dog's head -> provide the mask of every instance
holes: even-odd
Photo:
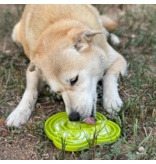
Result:
[[[77,121],[84,121],[88,118],[92,117],[93,118],[95,117],[96,109],[96,104],[97,98],[96,89],[98,80],[102,77],[104,71],[103,68],[103,51],[96,46],[96,41],[95,39],[96,35],[102,32],[81,28],[71,28],[69,29],[55,29],[55,32],[51,29],[45,33],[38,43],[36,50],[34,52],[36,56],[30,65],[30,71],[37,69],[39,69],[48,84],[53,91],[61,94],[65,104],[67,114],[70,120]],[[87,122],[92,124],[92,119]]]

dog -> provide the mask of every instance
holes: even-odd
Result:
[[[15,26],[12,33],[12,37],[13,41],[19,43],[23,46],[25,54],[29,58],[30,63],[26,72],[26,79],[27,83],[25,91],[21,101],[17,107],[9,116],[6,122],[7,126],[19,127],[27,122],[36,103],[38,94],[47,82],[51,90],[61,95],[64,101],[66,111],[70,121],[78,121],[85,122],[88,124],[95,124],[97,95],[96,90],[98,81],[102,79],[103,87],[103,106],[109,114],[114,114],[120,110],[123,103],[119,95],[117,86],[118,86],[117,82],[120,72],[122,76],[126,73],[127,63],[123,56],[117,52],[108,44],[107,40],[108,30],[117,28],[117,24],[112,20],[106,16],[99,14],[96,8],[90,5],[55,5],[26,5],[21,19]],[[118,42],[118,38],[112,35],[112,41],[114,37],[114,42]]]

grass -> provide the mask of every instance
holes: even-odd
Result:
[[[24,128],[32,135],[40,139],[40,141],[34,149],[39,155],[41,159],[49,158],[47,151],[48,146],[55,155],[55,159],[134,159],[148,159],[152,160],[156,159],[156,32],[155,27],[156,23],[155,16],[156,14],[155,5],[141,5],[127,6],[120,9],[117,8],[113,5],[94,5],[99,9],[101,14],[106,12],[111,13],[118,12],[119,28],[114,32],[121,40],[121,45],[113,47],[124,56],[129,63],[128,73],[126,77],[120,77],[119,82],[119,90],[122,100],[124,100],[124,104],[117,116],[112,117],[105,112],[101,105],[102,93],[102,89],[101,85],[98,85],[98,91],[99,95],[98,98],[97,111],[102,112],[108,119],[117,123],[121,129],[121,136],[116,143],[102,143],[98,145],[94,144],[88,149],[80,152],[70,153],[64,150],[55,152],[53,143],[46,137],[44,130],[44,122],[51,115],[64,110],[64,107],[62,103],[62,99],[55,94],[50,92],[48,87],[45,88],[40,95],[38,101],[38,105],[34,111],[28,124]],[[4,10],[0,10],[0,91],[0,118],[7,117],[12,110],[17,106],[20,101],[26,85],[25,72],[27,66],[29,62],[23,53],[22,49],[13,44],[10,38],[11,31],[14,25],[20,18],[23,9],[22,5],[16,5],[14,10],[10,10],[10,8]],[[12,138],[20,133],[25,133],[25,130],[20,130],[12,128],[10,130]],[[143,153],[138,151],[138,150],[141,145],[144,149]],[[38,120],[35,119],[36,115],[38,116]],[[111,12],[112,8],[114,12]],[[65,148],[64,142],[62,142]]]

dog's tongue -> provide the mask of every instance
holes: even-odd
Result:
[[[88,124],[95,124],[96,122],[93,117],[89,117],[84,121]]]

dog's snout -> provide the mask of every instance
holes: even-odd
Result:
[[[80,119],[80,114],[77,112],[72,112],[69,116],[69,120],[72,121],[79,121]]]

